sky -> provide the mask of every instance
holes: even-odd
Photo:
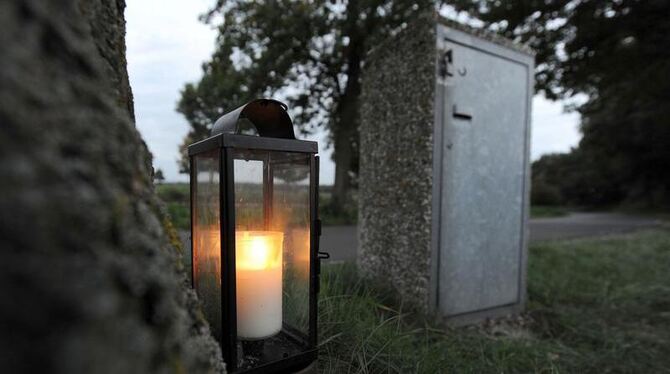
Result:
[[[189,82],[197,82],[202,73],[201,66],[211,55],[214,49],[217,30],[200,22],[197,17],[207,10],[215,0],[128,0],[126,11],[126,33],[128,71],[134,97],[136,124],[154,157],[154,168],[162,170],[167,182],[188,181],[188,175],[179,173],[177,161],[179,157],[178,147],[188,130],[188,124],[184,117],[175,110],[183,86]],[[566,152],[578,143],[580,136],[578,131],[579,115],[575,113],[564,113],[562,102],[553,102],[536,95],[532,104],[531,156],[534,160],[547,153]],[[326,148],[326,132],[319,132],[307,138],[319,141],[321,161],[320,180],[322,184],[333,184],[335,166],[331,160],[332,150]]]

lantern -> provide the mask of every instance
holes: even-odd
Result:
[[[327,258],[327,254],[319,252],[320,222],[318,218],[318,168],[317,143],[295,139],[291,120],[283,103],[260,98],[222,116],[214,125],[211,137],[189,146],[191,178],[192,284],[202,303],[203,311],[214,335],[219,342],[229,372],[274,372],[299,371],[315,362],[317,355],[317,295],[319,287],[320,258]]]

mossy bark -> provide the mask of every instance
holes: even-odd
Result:
[[[93,373],[224,372],[218,346],[212,338],[184,275],[176,247],[170,243],[167,221],[152,187],[150,155],[133,123],[132,96],[126,73],[123,12],[124,0],[26,0],[0,2],[0,50],[0,244],[0,327],[0,366],[3,372]]]

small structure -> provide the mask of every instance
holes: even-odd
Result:
[[[296,140],[285,105],[273,100],[263,99],[253,101],[221,117],[215,124],[210,138],[189,146],[191,168],[192,266],[192,284],[203,305],[203,311],[214,335],[221,345],[228,372],[284,372],[301,370],[314,363],[317,356],[317,295],[319,287],[319,247],[320,224],[318,217],[318,146],[316,142]]]
[[[366,273],[389,281],[407,302],[426,312],[435,312],[453,323],[463,323],[520,311],[525,301],[526,255],[529,179],[530,108],[533,93],[534,57],[529,51],[502,38],[466,28],[449,21],[426,16],[373,50],[364,71],[361,114],[360,199],[360,245],[359,264]]]

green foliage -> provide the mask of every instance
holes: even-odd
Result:
[[[576,107],[582,116],[581,130],[583,134],[579,147],[564,157],[554,157],[544,170],[548,174],[573,174],[555,184],[569,202],[600,206],[634,202],[643,206],[670,209],[670,128],[670,73],[670,52],[666,46],[670,44],[670,23],[666,20],[670,11],[670,3],[662,0],[637,1],[536,1],[459,0],[454,4],[480,19],[492,29],[506,36],[531,45],[537,52],[536,87],[550,98],[566,98],[578,94],[585,94],[588,101]]]
[[[540,372],[545,368],[551,370],[555,365],[547,358],[553,352],[549,344],[533,342],[529,349],[530,340],[508,337],[495,337],[477,329],[464,329],[443,328],[410,312],[410,308],[394,300],[389,291],[383,291],[358,276],[353,265],[339,265],[325,268],[319,303],[320,312],[319,321],[321,343],[319,368],[326,373],[432,373]]]
[[[535,181],[531,187],[531,205],[537,205],[552,206],[559,205],[563,203],[563,199],[559,188],[553,185],[550,185],[542,181]]]
[[[547,243],[531,247],[529,269],[529,303],[527,315],[520,319],[504,320],[476,327],[445,328],[411,312],[411,308],[397,301],[384,285],[374,285],[360,277],[353,265],[324,266],[319,304],[320,351],[319,368],[326,373],[356,372],[369,373],[539,373],[666,372],[670,364],[670,277],[665,264],[670,263],[670,233],[664,231],[636,234],[611,238]]]
[[[337,208],[334,207],[334,203],[332,197],[332,193],[328,192],[320,192],[319,216],[324,225],[330,226],[337,225],[356,225],[358,220],[358,208],[355,197],[348,199]]]
[[[168,213],[175,228],[182,230],[190,230],[190,212],[187,204],[176,202],[166,202]]]
[[[190,187],[188,183],[167,183],[156,186],[156,192],[161,199],[166,202],[176,202],[189,203]]]
[[[529,285],[530,311],[543,328],[538,331],[543,339],[551,339],[572,349],[577,355],[575,372],[665,372],[670,365],[670,275],[664,265],[670,262],[670,234],[666,231],[636,234],[619,237],[545,244],[532,248],[529,265]]]
[[[165,180],[164,174],[163,173],[161,169],[157,169],[154,174],[153,178],[156,183],[160,184],[164,182]]]
[[[339,192],[346,193],[351,182],[349,171],[357,172],[358,158],[358,98],[360,94],[360,77],[367,50],[412,19],[419,11],[433,5],[431,1],[423,0],[401,2],[385,0],[355,0],[336,2],[326,0],[310,1],[227,1],[219,0],[203,18],[205,22],[216,26],[220,32],[212,59],[203,65],[203,75],[199,82],[185,85],[177,110],[186,116],[191,128],[181,147],[182,154],[181,169],[188,170],[185,146],[207,136],[211,125],[218,117],[254,98],[277,96],[287,102],[295,122],[303,132],[308,132],[319,126],[325,126],[329,131],[334,148],[334,157],[337,169],[335,182]]]
[[[174,227],[179,230],[190,230],[190,214],[189,207],[190,201],[189,197],[190,191],[188,183],[168,183],[164,184],[156,185],[156,192],[159,197],[166,204],[168,214],[170,217]]]

